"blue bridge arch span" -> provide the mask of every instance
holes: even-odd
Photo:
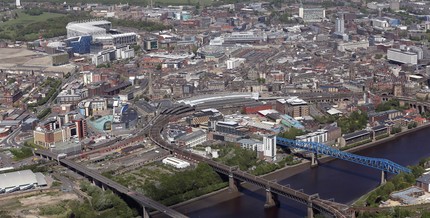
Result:
[[[285,147],[300,149],[316,154],[320,154],[330,156],[339,159],[351,162],[373,168],[386,172],[394,174],[398,174],[402,172],[407,173],[411,173],[411,170],[408,168],[386,159],[380,158],[375,158],[362,156],[342,151],[327,145],[321,143],[313,142],[306,142],[288,139],[280,137],[276,137],[276,141],[277,145]]]

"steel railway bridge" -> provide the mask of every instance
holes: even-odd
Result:
[[[277,196],[283,196],[306,205],[308,209],[308,217],[313,217],[313,211],[316,210],[325,215],[336,217],[354,217],[355,214],[354,209],[342,204],[325,200],[319,198],[318,194],[309,195],[303,192],[279,184],[250,174],[239,170],[235,168],[224,165],[182,149],[168,143],[162,139],[161,134],[165,125],[166,125],[172,120],[176,120],[180,117],[193,112],[193,108],[185,105],[181,105],[174,108],[162,111],[161,115],[159,115],[150,130],[149,135],[151,140],[159,146],[169,151],[173,154],[194,162],[204,162],[208,164],[217,172],[229,176],[229,186],[231,190],[237,190],[237,186],[240,181],[250,183],[266,190],[266,200],[265,207],[276,206],[278,203]],[[341,151],[329,146],[320,143],[295,141],[283,138],[277,138],[277,145],[304,150],[312,154],[311,165],[317,165],[317,155],[321,154],[374,168],[382,171],[381,181],[385,182],[386,173],[400,174],[401,172],[410,173],[410,169],[404,167],[386,159],[366,157]]]
[[[380,170],[381,170],[381,184],[385,183],[386,179],[387,173],[398,174],[403,172],[406,173],[411,173],[410,169],[405,167],[386,159],[378,158],[367,157],[345,152],[324,144],[315,142],[306,142],[287,139],[286,138],[276,137],[277,145],[285,147],[293,148],[303,150],[311,153],[311,166],[317,165],[317,156],[320,154],[347,161],[362,165]]]

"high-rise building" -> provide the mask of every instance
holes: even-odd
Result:
[[[16,7],[21,7],[21,3],[20,0],[16,0]]]
[[[335,28],[335,32],[338,34],[343,34],[345,30],[344,25],[344,20],[343,15],[342,13],[338,19],[337,17],[335,24],[336,24]]]
[[[272,161],[276,161],[276,136],[274,135],[270,135],[272,136],[264,136],[263,139],[263,154],[265,158],[270,160]]]

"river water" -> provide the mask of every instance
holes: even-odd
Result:
[[[292,188],[299,189],[303,189],[305,193],[311,194],[318,193],[321,198],[326,199],[332,198],[337,202],[348,204],[365,194],[379,185],[381,172],[375,169],[340,160],[335,160],[330,162],[322,164],[315,168],[309,169],[278,182],[282,184],[290,184]],[[191,217],[217,218],[224,217],[246,218],[263,217],[286,217],[291,218],[306,216],[306,206],[280,196],[280,208],[264,209],[265,193],[263,190],[253,191],[246,189],[242,190],[243,195],[220,203],[212,203],[210,198],[197,201],[188,205],[186,209],[176,208],[181,212],[186,214]],[[430,156],[430,129],[426,128],[400,137],[396,139],[356,153],[364,156],[386,158],[404,166],[417,164],[422,159]],[[201,208],[207,203],[207,208],[192,210],[194,203],[196,208]]]

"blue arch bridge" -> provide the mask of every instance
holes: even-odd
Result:
[[[317,166],[317,155],[326,155],[335,158],[351,162],[373,168],[381,170],[381,184],[385,183],[386,179],[387,173],[398,174],[403,172],[406,173],[411,173],[411,170],[409,168],[405,167],[386,159],[380,158],[375,158],[362,156],[342,151],[327,145],[321,143],[313,142],[306,142],[293,140],[280,137],[276,137],[277,145],[285,147],[298,149],[306,151],[312,154],[311,157],[311,166]]]

